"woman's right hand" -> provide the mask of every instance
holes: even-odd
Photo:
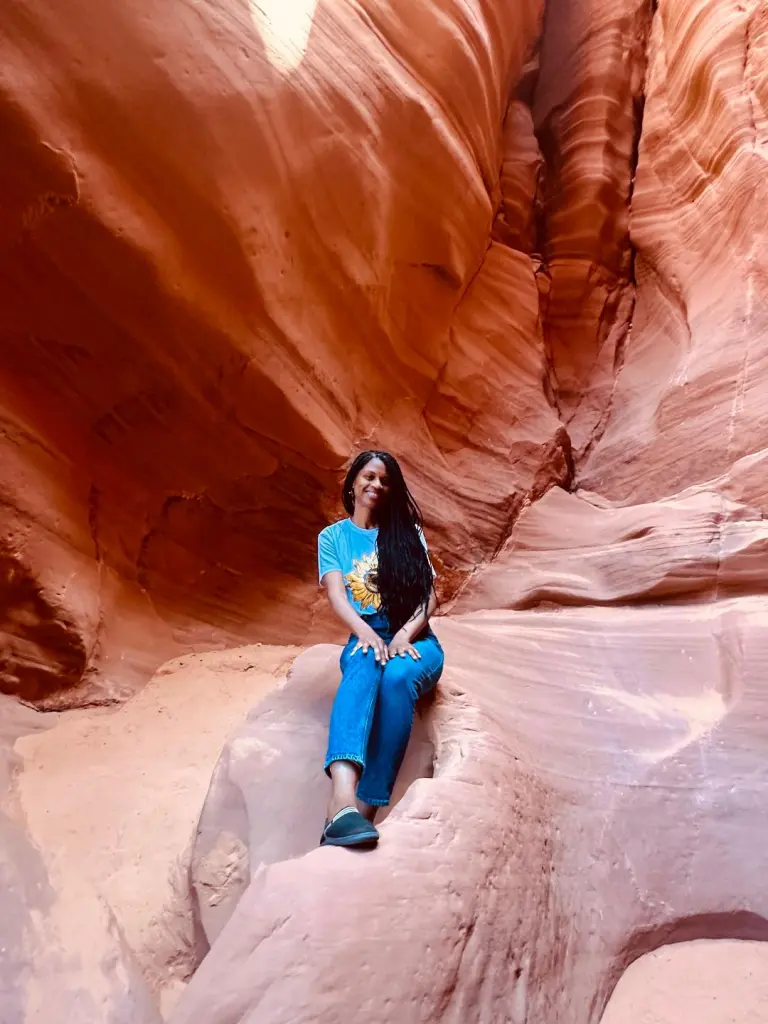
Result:
[[[367,654],[369,649],[373,650],[376,661],[383,665],[388,661],[389,655],[387,644],[370,626],[364,625],[356,632],[359,641],[350,654],[353,655],[362,649],[363,654]]]

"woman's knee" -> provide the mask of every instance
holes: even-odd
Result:
[[[385,696],[407,694],[414,702],[418,696],[418,681],[422,670],[420,663],[409,656],[403,657],[398,656],[389,660],[384,667],[381,683],[381,690],[385,691]]]
[[[417,648],[422,657],[419,663],[422,667],[421,684],[422,692],[427,692],[435,686],[441,677],[444,666],[444,654],[442,648],[436,638],[433,636],[418,644]]]

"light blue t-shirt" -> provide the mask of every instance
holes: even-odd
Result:
[[[381,609],[381,599],[377,585],[378,560],[377,551],[378,528],[363,529],[347,518],[322,529],[318,537],[318,556],[319,578],[321,582],[326,573],[336,570],[341,572],[345,583],[348,599],[359,615],[372,615]],[[418,530],[424,548],[428,551],[423,532]]]

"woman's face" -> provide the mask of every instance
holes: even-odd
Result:
[[[380,508],[385,502],[389,492],[390,485],[385,465],[379,458],[373,458],[361,469],[354,481],[353,488],[356,508],[366,507],[373,511]]]

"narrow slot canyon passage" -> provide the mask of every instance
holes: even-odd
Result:
[[[768,916],[768,576],[768,3],[764,0],[181,0],[4,0],[0,68],[0,677],[0,1024],[589,1024],[768,1024],[766,948],[761,930],[665,931],[669,921]],[[394,454],[421,509],[441,605],[433,626],[447,657],[437,692],[418,724],[377,846],[363,855],[321,846],[329,783],[322,769],[343,629],[318,586],[318,534],[349,512],[338,487],[353,456],[372,447]],[[658,942],[716,934],[730,938],[665,946],[631,964],[602,1009],[633,935]]]

